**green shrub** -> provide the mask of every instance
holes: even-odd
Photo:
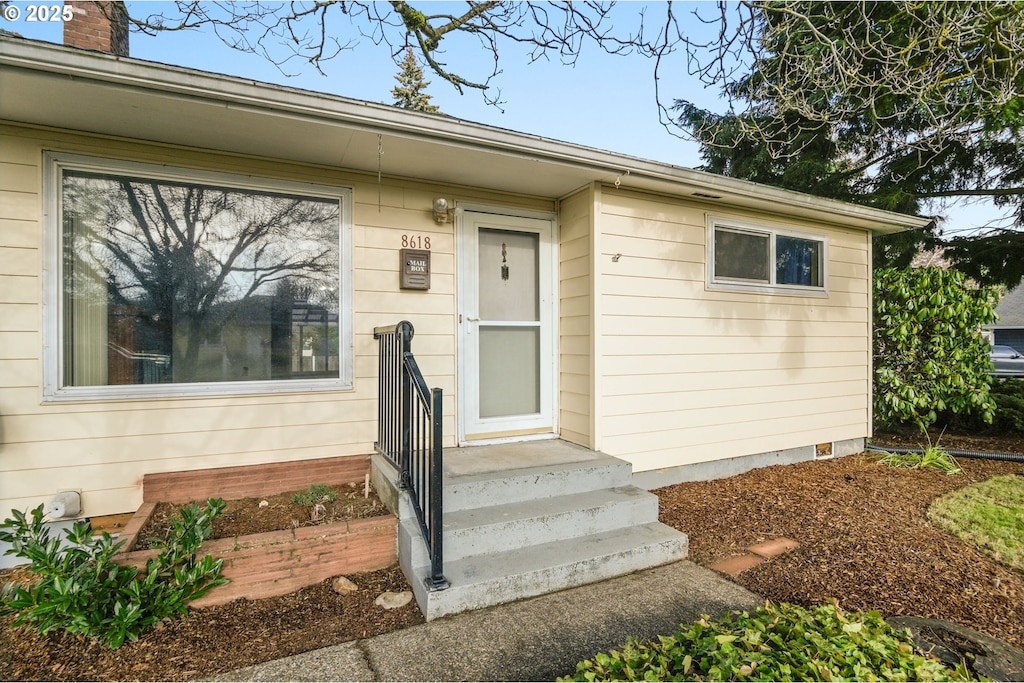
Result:
[[[928,446],[921,448],[922,452],[905,454],[889,453],[878,461],[891,467],[910,469],[935,469],[950,475],[958,474],[962,471],[954,457],[936,443],[932,444],[929,438]]]
[[[1024,379],[1016,379],[1009,378],[999,380],[995,383],[992,394],[996,405],[996,416],[994,427],[1003,431],[1024,433]]]
[[[924,431],[942,414],[973,415],[987,424],[993,420],[994,406],[989,396],[991,363],[988,343],[981,337],[981,327],[995,320],[995,296],[991,290],[970,288],[962,273],[933,268],[903,270],[881,269],[874,273],[874,412],[879,426],[894,428],[909,423]]]
[[[957,415],[946,413],[939,418],[949,428],[959,431],[1007,433],[1024,434],[1024,379],[1014,378],[997,378],[993,380],[989,395],[994,407],[994,418],[990,426],[976,415]]]
[[[951,670],[938,660],[927,658],[916,650],[907,631],[893,630],[876,611],[863,614],[845,613],[833,604],[807,609],[794,605],[767,603],[753,613],[731,614],[717,621],[710,621],[707,616],[671,636],[661,636],[657,642],[643,643],[632,640],[619,651],[599,654],[578,664],[574,675],[559,680],[566,681],[772,680],[779,681],[810,680],[882,680],[907,681],[975,680],[963,665]]]
[[[955,459],[942,449],[930,448],[921,453],[912,453],[904,454],[888,453],[878,462],[891,467],[907,469],[935,469],[950,475],[960,474],[961,470]]]
[[[183,507],[172,521],[172,530],[168,540],[160,544],[160,554],[146,562],[144,570],[115,563],[113,558],[126,541],[116,542],[106,531],[94,539],[89,522],[77,522],[66,534],[65,542],[50,536],[49,529],[43,522],[43,505],[39,506],[28,515],[18,510],[0,526],[0,539],[13,545],[7,553],[29,560],[31,572],[40,578],[30,586],[5,585],[0,593],[0,613],[16,613],[14,625],[30,625],[44,634],[56,628],[95,638],[112,648],[118,648],[126,639],[134,641],[146,630],[170,615],[186,613],[188,602],[204,595],[211,589],[228,581],[221,576],[222,560],[215,560],[209,555],[197,561],[196,552],[211,532],[213,519],[223,511],[225,502],[211,498],[203,509],[197,504]]]
[[[322,484],[312,484],[307,490],[298,492],[293,495],[291,499],[292,503],[309,507],[322,502],[336,500],[338,495],[330,486]]]

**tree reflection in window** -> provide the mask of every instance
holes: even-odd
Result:
[[[778,235],[776,239],[776,283],[781,284],[787,284],[818,287],[822,286],[821,268],[822,264],[822,245],[821,241]]]
[[[338,336],[340,199],[66,170],[62,171],[63,265],[64,386],[272,380],[339,376]]]

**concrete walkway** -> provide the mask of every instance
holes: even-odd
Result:
[[[211,680],[243,681],[542,681],[573,673],[576,663],[597,653],[618,647],[632,636],[646,641],[676,631],[681,623],[690,623],[706,613],[715,618],[726,611],[754,609],[761,601],[758,596],[689,561],[684,561],[531,599],[447,617],[385,635],[325,648],[223,674]]]

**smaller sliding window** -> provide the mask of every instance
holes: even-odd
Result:
[[[770,283],[770,270],[769,266],[771,241],[768,234],[722,227],[715,229],[715,253],[714,266],[716,277],[722,279],[741,281]]]
[[[710,288],[749,290],[772,292],[805,292],[811,294],[824,293],[826,286],[826,239],[822,236],[785,231],[767,227],[713,221],[709,221],[709,284]]]

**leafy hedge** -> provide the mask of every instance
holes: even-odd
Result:
[[[1013,433],[1024,434],[1024,379],[1014,378],[998,378],[993,381],[989,394],[994,407],[994,418],[991,424],[987,424],[978,415],[959,415],[947,413],[940,416],[939,422],[956,431],[969,431],[979,433],[989,431],[997,433]]]
[[[1007,378],[996,381],[990,392],[996,406],[996,412],[993,427],[1005,431],[1013,431],[1024,434],[1024,379]]]
[[[55,628],[95,638],[112,648],[120,647],[126,639],[134,641],[144,632],[170,615],[186,613],[188,602],[227,582],[221,575],[223,561],[207,556],[197,560],[198,549],[211,532],[213,519],[225,509],[224,501],[211,498],[203,508],[194,503],[181,509],[173,519],[170,539],[161,544],[158,556],[147,561],[143,572],[134,566],[123,566],[113,560],[125,541],[116,542],[106,531],[94,539],[89,522],[78,522],[66,532],[66,542],[50,537],[48,525],[43,522],[43,505],[38,506],[29,515],[17,510],[0,527],[0,539],[13,545],[7,554],[14,554],[31,562],[29,570],[39,578],[31,586],[5,585],[0,593],[0,614],[15,613],[14,625],[31,625],[44,634]]]
[[[993,420],[994,406],[989,396],[991,363],[988,356],[990,347],[980,334],[981,327],[995,320],[995,296],[992,290],[969,287],[962,273],[934,268],[903,269],[879,269],[874,275],[874,407],[876,420],[881,426],[894,427],[911,422],[923,431],[937,421],[939,414],[971,415],[989,424]]]
[[[657,642],[642,643],[632,640],[619,651],[599,654],[578,664],[574,674],[559,681],[613,681],[734,680],[738,681],[861,680],[918,681],[975,680],[963,665],[954,670],[937,660],[924,657],[915,648],[906,630],[893,630],[878,613],[846,613],[833,604],[807,609],[795,605],[768,603],[752,613],[732,614],[712,622],[707,616],[671,636],[661,636]]]

